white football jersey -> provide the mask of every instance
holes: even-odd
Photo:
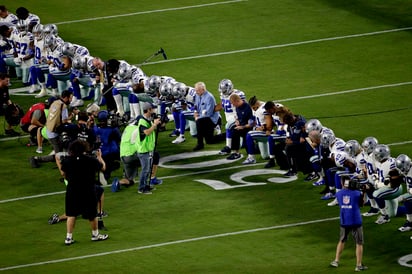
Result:
[[[161,83],[167,83],[174,84],[178,82],[175,79],[175,78],[168,76],[163,76],[159,77],[161,78]]]
[[[405,174],[404,180],[406,184],[407,188],[407,192],[411,194],[412,194],[412,167],[406,175]]]
[[[385,161],[383,163],[376,161],[375,160],[376,173],[378,180],[379,183],[384,183],[386,177],[387,179],[389,172],[389,171],[396,168],[396,165],[395,158],[390,157]]]
[[[20,32],[19,34],[15,36],[15,40],[14,40],[16,52],[17,52],[18,58],[22,58],[33,53],[33,48],[30,47],[33,45],[34,37],[30,32]],[[33,58],[21,62],[23,63],[22,64],[22,65],[31,66],[33,62]]]
[[[363,172],[366,167],[366,160],[365,158],[367,154],[363,151],[362,151],[354,157],[354,161],[356,165],[356,170],[355,172],[359,175],[361,175],[365,177],[366,179],[367,174],[363,174],[365,173]]]
[[[11,13],[7,13],[9,14],[4,18],[0,17],[0,25],[2,25],[2,23],[5,23],[9,25],[16,25],[18,21],[19,20],[17,16]]]
[[[261,104],[256,111],[253,111],[253,115],[254,115],[256,119],[256,123],[255,127],[260,127],[266,124],[265,118],[265,114],[266,112],[264,107],[265,103],[262,102]]]
[[[39,39],[35,38],[34,41],[34,64],[42,64],[44,58],[45,60],[47,56],[47,50],[45,46],[44,45],[44,39]]]
[[[196,95],[196,93],[195,88],[191,87],[188,87],[188,89],[187,94],[185,99],[187,103],[194,104],[195,99]]]
[[[134,66],[132,66],[132,70],[131,79],[132,84],[137,84],[142,80],[143,80],[148,77],[146,75],[141,68]]]
[[[335,142],[332,142],[334,143],[330,145],[329,149],[331,154],[334,153],[343,152],[346,143],[343,139],[339,138],[336,138]]]
[[[246,100],[246,96],[245,96],[244,92],[236,89],[234,89],[232,93],[229,95],[225,95],[221,93],[220,96],[222,107],[224,111],[225,115],[226,121],[234,121],[236,120],[236,116],[235,107],[231,104],[230,99],[230,95],[233,94],[237,94],[242,100]]]
[[[57,68],[60,70],[61,67],[64,62],[64,56],[62,52],[62,48],[63,44],[58,44],[56,48],[54,50],[48,49],[47,54],[47,59],[50,61],[52,61],[52,63],[49,67],[50,70],[56,71],[56,67]]]

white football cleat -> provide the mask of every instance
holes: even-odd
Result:
[[[185,142],[185,137],[183,135],[179,135],[174,141],[171,142],[174,144],[179,144]]]
[[[36,96],[35,94],[35,98],[40,98],[46,96],[48,96],[48,93],[46,89],[41,89],[41,90]]]

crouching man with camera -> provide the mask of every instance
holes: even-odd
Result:
[[[351,233],[356,243],[356,266],[355,271],[362,271],[368,268],[362,264],[364,238],[363,233],[362,218],[360,209],[363,205],[364,201],[363,197],[364,193],[360,191],[361,187],[358,179],[349,177],[348,175],[341,176],[341,182],[343,187],[342,190],[336,193],[336,197],[340,208],[340,238],[336,248],[335,260],[329,264],[333,267],[339,267],[339,261],[349,234]]]

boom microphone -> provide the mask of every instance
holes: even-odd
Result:
[[[167,60],[167,56],[163,48],[160,48],[159,53],[161,53],[164,59]]]

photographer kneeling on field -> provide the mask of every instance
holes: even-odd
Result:
[[[333,267],[338,267],[340,257],[344,249],[345,243],[350,232],[351,233],[356,243],[356,266],[355,271],[362,271],[368,268],[362,264],[364,236],[363,236],[362,215],[361,217],[360,207],[362,207],[364,202],[363,198],[364,194],[363,188],[357,179],[346,175],[341,176],[342,190],[336,193],[336,197],[340,208],[340,238],[336,248],[336,253],[335,260],[329,264]],[[362,187],[362,193],[360,190]]]

